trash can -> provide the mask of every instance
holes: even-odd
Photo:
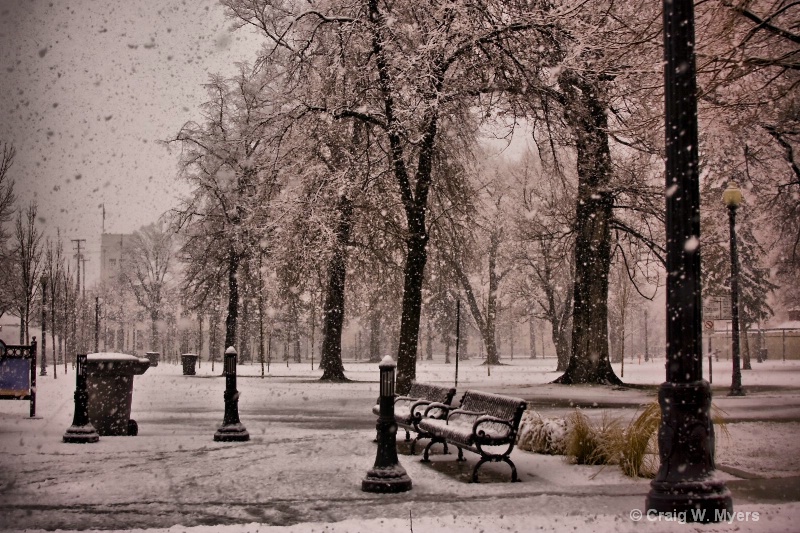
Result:
[[[196,373],[195,367],[199,356],[196,354],[187,353],[189,354],[182,354],[181,357],[183,371],[183,375],[195,375]]]
[[[100,436],[135,436],[138,432],[138,427],[135,421],[130,419],[134,375],[141,375],[150,367],[149,359],[118,353],[92,353],[87,355],[86,369],[88,400],[88,417]]]
[[[160,357],[160,353],[158,352],[146,352],[145,356],[150,362],[150,366],[153,367],[159,366],[158,365]]]

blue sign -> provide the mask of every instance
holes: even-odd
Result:
[[[30,382],[31,360],[27,359],[5,358],[0,361],[0,394],[8,394],[18,392],[28,394],[30,390]]]

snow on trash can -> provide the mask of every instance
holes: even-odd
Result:
[[[133,387],[133,376],[143,374],[151,364],[148,359],[120,353],[92,353],[87,355],[86,368],[88,399],[88,417],[100,436],[135,436],[138,432],[138,427],[135,421],[130,419]]]
[[[160,357],[160,353],[158,352],[146,352],[145,354],[145,358],[149,359],[150,365],[151,367],[155,367],[158,366],[159,361]]]
[[[183,375],[196,375],[196,371],[195,367],[199,356],[196,354],[186,353],[188,354],[182,354],[181,357],[183,371]]]

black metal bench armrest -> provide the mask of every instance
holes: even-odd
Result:
[[[431,402],[427,407],[424,412],[423,417],[427,418],[431,416],[430,411],[434,409],[442,409],[445,413],[449,413],[454,409],[452,405],[450,405],[438,402]]]
[[[480,417],[485,415],[485,412],[472,411],[461,409],[454,409],[449,412],[448,417],[448,421],[452,415],[462,415],[476,416]]]
[[[514,434],[514,427],[512,423],[505,419],[500,418],[493,416],[487,415],[483,415],[476,420],[473,425],[473,435],[480,437],[487,437],[484,431],[478,429],[480,425],[491,422],[501,424],[509,427],[509,436]]]
[[[427,407],[433,402],[429,401],[431,400],[419,399],[410,406],[410,412],[412,417],[418,421],[424,416],[423,412],[427,411]]]

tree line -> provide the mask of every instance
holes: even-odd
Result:
[[[398,389],[403,392],[414,378],[423,340],[439,337],[448,351],[454,342],[455,303],[459,300],[490,364],[498,364],[498,321],[528,324],[533,344],[537,323],[548,323],[561,383],[621,383],[610,362],[624,356],[632,306],[652,298],[664,281],[665,219],[662,42],[661,6],[646,1],[618,2],[541,0],[482,2],[424,0],[419,2],[221,0],[232,23],[262,35],[263,49],[232,76],[210,75],[200,115],[164,142],[180,155],[179,178],[190,185],[192,193],[165,218],[166,232],[177,234],[175,281],[182,309],[208,318],[215,350],[252,338],[262,361],[273,330],[299,355],[302,336],[319,342],[324,380],[343,381],[342,330],[355,316],[367,331],[366,352],[376,358],[386,336],[398,362]],[[711,1],[696,5],[702,205],[704,293],[719,296],[729,291],[725,214],[719,198],[728,181],[737,181],[747,192],[740,222],[744,326],[748,327],[772,315],[771,300],[788,309],[800,305],[796,281],[800,266],[800,172],[796,154],[798,139],[798,5],[781,0]],[[157,324],[164,294],[146,291],[143,277],[136,299]],[[496,152],[511,151],[521,138],[527,148],[501,158]],[[224,337],[215,333],[224,318]]]

